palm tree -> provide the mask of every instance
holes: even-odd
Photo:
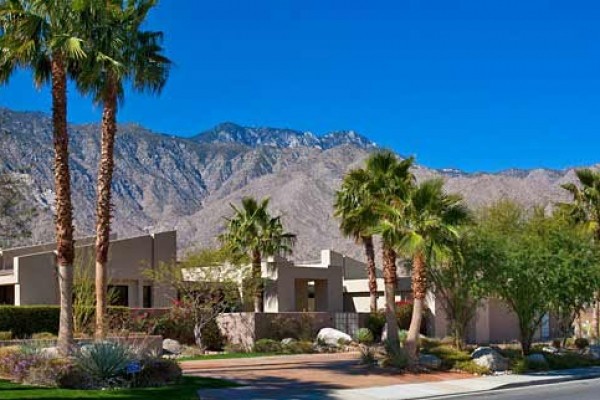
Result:
[[[254,312],[263,312],[263,290],[261,266],[262,262],[262,257],[267,256],[291,254],[296,236],[285,231],[280,216],[273,217],[268,213],[269,199],[265,198],[259,202],[251,197],[244,197],[241,202],[243,207],[239,208],[232,204],[231,206],[234,211],[234,216],[226,219],[227,223],[225,232],[218,237],[221,242],[232,254],[239,256],[246,255],[250,257],[252,265],[252,278],[254,289]]]
[[[372,155],[367,159],[365,170],[368,176],[368,182],[365,189],[370,195],[374,204],[386,204],[394,199],[399,200],[406,196],[414,182],[414,177],[410,171],[414,160],[410,158],[399,161],[395,154],[389,151],[382,151]],[[397,279],[397,272],[396,263],[397,255],[393,247],[393,243],[387,235],[381,234],[384,283],[386,319],[387,327],[387,340],[394,351],[399,349],[398,328],[395,299]],[[376,211],[377,217],[377,222],[370,230],[371,234],[382,233],[378,228],[382,221],[380,213]]]
[[[573,196],[573,203],[562,203],[558,206],[567,213],[575,223],[580,224],[586,230],[592,234],[595,239],[596,243],[600,244],[600,172],[589,169],[580,169],[575,172],[579,181],[579,186],[573,183],[565,184],[561,186]],[[600,339],[600,292],[597,292],[593,319],[593,331],[597,340]]]
[[[35,84],[39,87],[50,82],[52,97],[52,120],[53,128],[56,224],[57,258],[60,292],[60,322],[58,346],[61,353],[66,354],[70,351],[73,341],[73,327],[72,296],[74,251],[71,192],[70,182],[67,122],[67,92],[68,68],[71,62],[85,57],[81,39],[76,35],[79,21],[80,11],[71,0],[0,0],[0,82],[7,82],[14,71],[18,68],[28,68],[32,70]]]
[[[119,102],[124,96],[124,83],[131,82],[134,90],[160,93],[166,83],[171,62],[162,54],[162,32],[142,31],[142,25],[146,21],[148,14],[156,4],[158,0],[141,0],[124,4],[122,1],[91,0],[92,7],[86,9],[86,25],[83,29],[90,56],[77,66],[77,85],[82,92],[92,95],[95,102],[103,106],[101,133],[101,157],[99,165],[97,181],[96,257],[96,337],[104,338],[106,333],[105,322],[107,291],[107,267],[111,218],[111,187],[114,169],[114,147],[117,130],[117,113]]]
[[[417,343],[424,309],[427,290],[427,265],[432,262],[439,261],[450,255],[459,237],[459,226],[466,222],[469,214],[460,196],[445,194],[443,188],[443,179],[432,179],[412,188],[407,197],[388,203],[379,204],[378,209],[382,215],[382,220],[378,231],[392,243],[396,252],[412,259],[412,273],[413,309],[411,322],[406,342],[406,348],[410,359],[413,364],[417,361],[418,349]]]
[[[334,208],[334,215],[340,219],[340,229],[345,236],[351,237],[358,243],[363,244],[367,261],[367,271],[369,284],[370,300],[370,311],[373,313],[377,312],[377,302],[378,294],[373,235],[368,231],[376,224],[377,216],[373,208],[373,199],[367,188],[369,181],[369,176],[365,169],[356,169],[351,171],[345,176],[340,189],[336,193]]]

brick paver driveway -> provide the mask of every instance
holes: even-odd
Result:
[[[359,353],[345,353],[341,354],[323,354],[288,356],[280,356],[256,358],[182,362],[181,366],[185,374],[225,379],[256,387],[263,387],[313,391],[337,389],[345,389],[395,385],[407,383],[418,383],[453,379],[472,378],[469,374],[449,373],[450,372],[422,374],[399,374],[395,372],[374,367],[370,368],[358,364]]]

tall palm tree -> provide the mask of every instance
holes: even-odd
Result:
[[[379,230],[383,237],[387,237],[396,251],[412,260],[412,272],[413,312],[410,326],[406,342],[406,348],[410,359],[413,364],[417,361],[418,349],[417,343],[424,309],[427,290],[427,264],[433,262],[440,261],[450,254],[459,237],[459,227],[467,221],[469,214],[460,196],[445,194],[443,187],[443,179],[432,179],[412,188],[407,197],[390,203],[379,204],[378,209],[382,215],[382,219]]]
[[[246,255],[250,257],[252,265],[252,279],[254,288],[254,312],[263,312],[263,287],[261,269],[262,257],[280,254],[291,254],[296,236],[284,230],[280,216],[274,217],[268,213],[269,199],[265,198],[259,202],[251,197],[243,197],[241,208],[231,205],[234,212],[233,216],[226,219],[227,223],[225,232],[218,237],[221,243],[235,255]]]
[[[124,96],[124,83],[131,82],[134,90],[160,93],[166,83],[171,62],[163,54],[162,42],[163,32],[145,31],[142,27],[150,11],[157,4],[157,0],[142,0],[125,2],[112,0],[89,0],[91,7],[86,8],[86,14],[84,31],[89,56],[77,66],[77,86],[83,92],[92,95],[95,102],[103,106],[101,130],[101,155],[97,177],[96,262],[96,338],[104,338],[106,333],[105,322],[107,291],[107,267],[111,218],[111,187],[114,170],[114,148],[117,129],[117,113],[119,102]]]
[[[588,231],[592,234],[595,239],[596,243],[600,245],[600,172],[589,169],[580,169],[575,172],[579,181],[579,185],[572,183],[562,185],[562,187],[572,195],[573,203],[564,203],[558,204],[560,208],[567,212],[574,222],[582,225]],[[593,324],[593,331],[597,340],[600,340],[600,290],[596,294],[596,299],[594,307]]]
[[[400,162],[395,154],[389,151],[382,151],[373,154],[367,159],[365,169],[368,176],[368,182],[365,189],[370,195],[375,204],[386,204],[393,200],[398,201],[406,196],[414,182],[414,177],[410,171],[414,161],[411,157]],[[393,247],[393,243],[387,235],[381,234],[385,301],[386,307],[387,339],[392,349],[399,350],[398,328],[395,299],[397,280],[397,270],[396,263],[397,255]],[[371,233],[382,233],[378,228],[382,217],[377,211],[377,223],[370,229]]]
[[[376,224],[377,216],[373,207],[374,203],[373,198],[367,189],[369,181],[369,176],[365,169],[356,169],[351,171],[345,176],[340,189],[336,193],[334,207],[334,215],[340,219],[340,229],[345,236],[351,237],[358,243],[363,244],[367,262],[367,272],[369,285],[370,299],[370,310],[372,313],[377,312],[377,303],[378,293],[373,235],[369,231]]]
[[[70,351],[73,341],[72,291],[74,251],[71,192],[70,182],[67,122],[67,92],[68,68],[71,62],[85,58],[85,53],[81,46],[82,40],[77,36],[80,11],[77,7],[80,3],[67,0],[0,0],[0,82],[7,82],[14,71],[18,68],[29,68],[33,73],[34,81],[37,87],[51,83],[54,156],[55,197],[57,258],[60,292],[60,323],[58,343],[59,350],[65,355]]]

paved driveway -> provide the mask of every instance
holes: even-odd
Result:
[[[252,387],[279,393],[309,392],[318,396],[315,398],[327,398],[325,394],[332,390],[341,389],[353,389],[378,386],[387,386],[408,383],[421,383],[431,381],[437,381],[468,378],[473,376],[458,373],[402,374],[374,367],[370,368],[358,364],[359,353],[345,353],[341,354],[324,354],[265,357],[257,358],[182,362],[181,366],[186,374],[232,380]]]

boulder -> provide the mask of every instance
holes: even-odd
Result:
[[[420,365],[429,369],[438,369],[441,367],[442,361],[441,359],[434,355],[428,354],[421,354],[419,357],[419,365]]]
[[[545,364],[547,363],[546,359],[543,354],[539,353],[535,353],[527,356],[526,358],[529,363],[538,364]]]
[[[58,358],[61,356],[57,347],[48,347],[46,348],[41,348],[40,350],[40,354],[46,357],[51,358]]]
[[[181,354],[183,350],[183,348],[181,344],[176,340],[170,339],[164,339],[162,345],[163,350],[166,354],[177,355]]]
[[[509,366],[509,360],[503,356],[495,350],[490,347],[480,347],[475,349],[471,355],[472,360],[473,359],[474,363],[482,367],[488,368],[491,371],[504,371],[508,370]]]
[[[326,344],[329,346],[340,346],[340,344],[347,344],[352,342],[351,336],[341,331],[331,328],[323,328],[318,332],[317,337],[317,342],[321,342]]]
[[[285,339],[281,340],[281,344],[285,346],[285,345],[289,345],[296,342],[296,339],[290,338],[283,338]]]
[[[544,353],[555,354],[559,354],[561,350],[553,346],[547,346],[542,349],[542,350]]]

